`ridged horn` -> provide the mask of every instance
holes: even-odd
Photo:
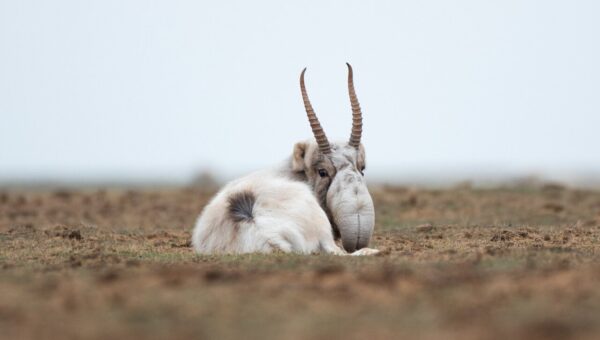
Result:
[[[355,91],[353,81],[353,71],[351,65],[348,63],[346,63],[348,67],[348,88],[349,94],[352,110],[352,128],[349,143],[352,147],[358,148],[360,144],[362,132],[362,114],[360,106]]]
[[[301,74],[300,79],[300,85],[301,89],[302,97],[307,115],[313,134],[317,142],[320,152],[324,154],[331,154],[331,148],[327,138],[323,129],[314,111],[309,99],[305,88],[304,77],[305,72],[307,68],[304,68]]]

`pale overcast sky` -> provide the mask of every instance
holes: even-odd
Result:
[[[275,163],[290,154],[295,141],[312,137],[299,94],[298,77],[302,68],[307,66],[307,84],[310,97],[330,139],[348,139],[352,115],[347,94],[345,61],[354,65],[356,89],[364,111],[364,142],[367,149],[368,170],[373,177],[404,179],[418,175],[443,178],[447,172],[466,178],[480,174],[540,174],[553,178],[600,171],[600,2],[596,1],[162,1],[64,1],[0,0],[0,180],[23,179],[97,180],[101,179],[186,181],[197,171],[207,168],[226,178]]]

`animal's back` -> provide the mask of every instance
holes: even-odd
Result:
[[[195,250],[200,253],[233,253],[270,252],[274,250],[291,251],[306,253],[319,251],[319,239],[326,233],[331,233],[331,228],[327,218],[307,184],[279,176],[275,173],[267,175],[263,172],[249,175],[228,184],[218,193],[204,209],[197,221],[193,234],[192,241]]]

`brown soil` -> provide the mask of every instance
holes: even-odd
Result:
[[[540,187],[521,187],[484,190],[465,187],[443,190],[379,187],[372,190],[377,212],[377,230],[371,246],[384,250],[380,256],[366,258],[286,255],[196,256],[188,244],[194,220],[212,193],[196,188],[181,188],[146,190],[0,190],[0,338],[13,339],[46,338],[119,338],[144,339],[161,338],[262,339],[267,338],[306,339],[420,338],[529,339],[597,338],[600,328],[600,192],[568,189],[555,185]]]

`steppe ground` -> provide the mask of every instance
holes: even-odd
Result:
[[[304,256],[280,254],[264,255],[196,256],[188,243],[194,220],[214,191],[197,187],[175,188],[23,190],[0,188],[0,339],[185,339],[267,339],[355,339],[420,338],[467,339],[600,338],[600,191],[569,189],[559,185],[510,186],[493,189],[478,189],[464,186],[441,190],[380,186],[371,189],[377,213],[373,247],[383,250],[381,256],[360,258],[319,255]]]

